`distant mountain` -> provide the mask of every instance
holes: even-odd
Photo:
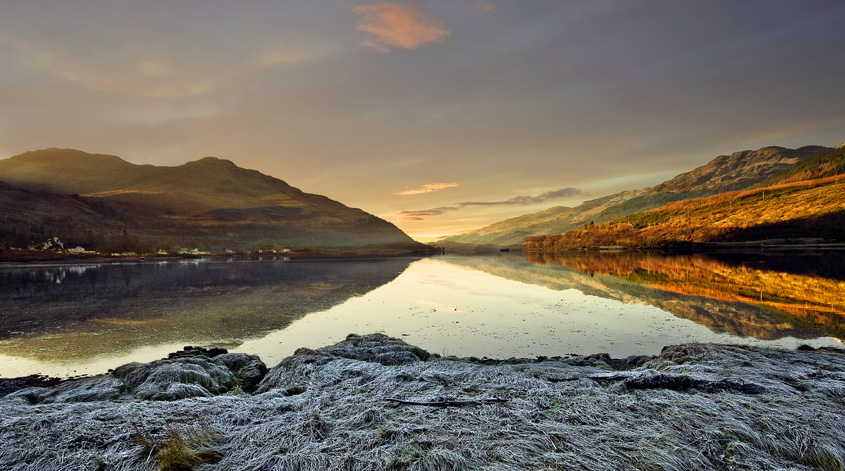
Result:
[[[535,235],[558,234],[580,227],[590,222],[602,223],[678,201],[749,188],[797,163],[816,155],[832,151],[831,147],[809,146],[793,149],[771,146],[752,151],[735,152],[729,156],[719,156],[707,164],[687,173],[681,174],[654,187],[627,191],[585,202],[574,208],[558,207],[505,220],[483,228],[445,238],[440,242],[446,246],[473,245],[523,246],[526,237]]]
[[[513,245],[522,245],[526,237],[538,234],[546,234],[561,233],[584,224],[592,219],[600,218],[602,213],[631,199],[644,194],[648,189],[626,191],[586,202],[574,208],[558,206],[539,212],[508,219],[477,230],[449,237],[440,242],[448,246],[456,244],[481,245],[489,244],[506,246]]]
[[[324,247],[396,251],[427,251],[428,247],[416,242],[390,223],[358,209],[351,208],[324,196],[305,193],[280,180],[255,171],[241,168],[229,161],[211,157],[173,167],[131,164],[115,156],[91,154],[76,150],[53,148],[21,154],[0,162],[0,240],[5,246],[18,247],[56,236],[67,243],[101,251],[136,251],[158,249],[194,248],[215,250],[296,249]]]

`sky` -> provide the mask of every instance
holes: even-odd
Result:
[[[292,0],[0,0],[0,159],[49,146],[116,155],[134,163],[174,166],[210,155],[274,176],[307,192],[321,194],[385,218],[416,238],[424,241],[558,205],[569,206],[616,192],[655,185],[727,153],[766,146],[836,145],[845,140],[845,2],[804,0],[630,0],[418,0],[414,1]]]

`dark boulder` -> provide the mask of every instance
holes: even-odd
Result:
[[[268,369],[263,361],[258,356],[241,353],[229,353],[217,356],[213,359],[214,363],[222,365],[232,372],[239,382],[243,391],[248,393],[252,393],[257,389],[258,385],[268,372]]]
[[[692,377],[687,375],[676,375],[659,373],[657,374],[646,374],[631,376],[625,379],[623,384],[628,389],[668,389],[678,391],[696,390],[709,393],[727,392],[749,394],[759,394],[765,392],[766,388],[758,384],[734,381],[727,379],[722,379],[716,381]]]
[[[215,347],[208,349],[201,347],[185,346],[182,351],[173,352],[168,354],[168,359],[187,358],[201,356],[212,358],[228,353],[228,349],[217,347]]]

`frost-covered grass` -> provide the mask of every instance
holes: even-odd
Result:
[[[826,469],[845,470],[845,353],[837,350],[791,351],[700,344],[671,347],[658,356],[621,362],[602,356],[496,362],[431,358],[424,352],[383,336],[356,337],[317,351],[303,349],[269,371],[254,394],[228,394],[157,402],[122,395],[119,399],[29,404],[33,395],[13,394],[0,401],[0,470],[157,470],[161,469],[230,470],[557,470]],[[506,399],[505,403],[487,403],[445,408],[391,403],[388,398],[416,401]],[[173,445],[178,455],[192,457],[184,467],[168,467],[160,450]],[[709,384],[750,385],[754,388],[723,390],[701,386]]]

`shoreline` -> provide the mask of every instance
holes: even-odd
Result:
[[[0,467],[24,470],[54,469],[60,461],[63,468],[167,470],[167,453],[180,438],[182,456],[194,463],[185,469],[502,469],[841,469],[845,464],[845,432],[839,423],[845,411],[845,350],[833,348],[786,350],[731,345],[691,344],[666,347],[657,355],[612,359],[607,354],[529,359],[489,360],[440,356],[381,334],[349,335],[346,340],[315,350],[301,348],[270,369],[253,355],[195,350],[174,353],[169,360],[121,366],[108,374],[71,380],[49,386],[0,391]]]
[[[354,338],[374,339],[378,343],[406,345],[412,351],[420,353],[416,356],[424,361],[433,360],[454,361],[485,365],[540,363],[546,361],[565,361],[578,358],[599,359],[614,369],[624,365],[634,365],[647,359],[660,357],[666,350],[687,345],[696,345],[707,346],[718,349],[743,348],[777,352],[806,351],[822,351],[837,352],[845,355],[845,346],[813,346],[803,342],[794,348],[774,346],[751,345],[739,343],[719,343],[694,341],[687,344],[666,345],[662,347],[660,353],[613,356],[606,352],[584,353],[569,353],[558,355],[540,355],[532,357],[517,357],[459,356],[451,353],[445,354],[433,353],[411,344],[401,338],[379,333],[360,335],[352,333],[345,340],[314,349],[307,347],[298,347],[293,354],[283,358],[275,365],[269,365],[257,354],[242,352],[230,352],[228,347],[221,346],[207,347],[190,345],[169,353],[163,358],[147,361],[131,361],[109,369],[102,373],[87,373],[65,376],[54,376],[38,372],[14,377],[0,377],[0,399],[16,389],[8,389],[8,384],[22,384],[17,389],[28,387],[51,387],[70,382],[102,378],[129,364],[138,365],[152,365],[158,362],[178,362],[186,358],[206,358],[213,359],[221,355],[227,355],[248,358],[270,369],[304,352],[318,352],[331,349]]]
[[[218,259],[223,258],[234,258],[240,260],[307,260],[385,258],[410,257],[424,257],[437,255],[434,249],[425,251],[400,248],[396,249],[390,248],[371,249],[366,247],[357,248],[353,247],[325,248],[318,247],[286,251],[224,252],[175,253],[161,254],[134,254],[130,255],[118,254],[79,254],[48,252],[0,252],[0,263],[102,263],[132,261],[187,260],[210,258]]]
[[[104,254],[74,254],[43,252],[0,252],[0,263],[102,263],[132,261],[187,260],[207,258],[234,258],[240,260],[305,260],[416,257],[435,257],[439,255],[472,256],[540,254],[547,255],[585,253],[611,253],[640,252],[666,254],[693,254],[724,253],[739,252],[743,253],[800,252],[836,252],[845,251],[845,243],[784,243],[779,239],[760,241],[732,242],[682,243],[653,246],[624,246],[575,248],[557,251],[529,250],[522,246],[506,246],[490,245],[487,250],[476,251],[477,246],[462,248],[457,246],[444,249],[435,247],[426,251],[384,249],[376,250],[349,248],[327,249],[320,248],[308,249],[298,249],[287,252],[279,251],[222,253],[216,252],[157,254],[112,255]]]

